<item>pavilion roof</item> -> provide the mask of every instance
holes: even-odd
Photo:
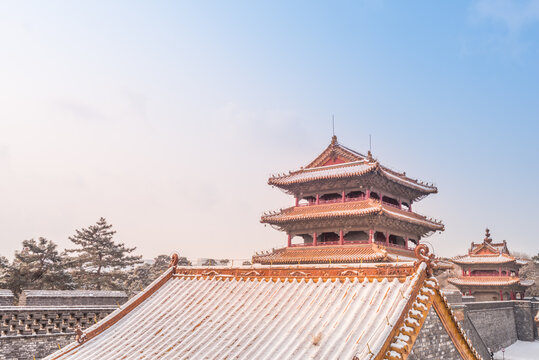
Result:
[[[363,216],[370,215],[381,215],[418,224],[426,227],[432,231],[444,230],[444,225],[440,222],[434,221],[416,213],[400,209],[393,206],[382,203],[374,199],[370,198],[364,200],[324,204],[307,206],[297,206],[284,209],[279,212],[262,216],[261,222],[273,224],[282,224],[296,221],[335,218]]]
[[[395,248],[386,248],[374,243],[369,244],[329,245],[287,247],[275,250],[271,252],[253,256],[253,262],[263,264],[283,264],[328,263],[348,263],[377,262],[414,261],[415,257],[413,251]]]
[[[507,263],[516,262],[516,259],[512,256],[503,253],[501,254],[491,254],[475,255],[471,255],[459,256],[452,258],[452,261],[457,264],[502,264]]]
[[[325,359],[329,358],[352,359],[406,359],[431,307],[441,314],[463,359],[478,359],[478,355],[465,336],[440,292],[435,278],[431,277],[428,262],[422,261],[412,265],[408,264],[394,265],[395,272],[388,274],[386,269],[377,267],[363,268],[362,276],[350,266],[300,266],[221,268],[172,267],[146,289],[100,322],[78,335],[78,340],[51,355],[45,359],[175,359],[180,358],[203,359]]]
[[[372,172],[376,172],[385,177],[391,181],[413,189],[423,194],[436,193],[437,189],[435,186],[423,183],[415,179],[407,177],[405,173],[400,173],[382,165],[369,154],[365,156],[338,143],[336,137],[334,136],[330,145],[312,162],[304,168],[285,174],[273,176],[269,179],[268,183],[276,186],[285,186],[319,180],[328,179],[335,179],[359,176]]]
[[[520,278],[516,277],[500,276],[463,276],[456,278],[449,278],[448,280],[451,284],[455,285],[466,286],[505,286],[518,284],[524,286],[529,286],[525,280],[521,282]]]

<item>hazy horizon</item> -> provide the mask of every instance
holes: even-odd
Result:
[[[367,152],[371,135],[374,156],[383,164],[438,186],[439,192],[413,205],[414,211],[443,221],[447,230],[426,239],[440,257],[465,253],[472,242],[481,242],[487,225],[495,241],[507,240],[509,250],[535,255],[539,250],[532,226],[537,218],[539,155],[539,1],[482,1],[442,3],[332,2],[128,2],[86,3],[29,1],[0,3],[0,242],[0,255],[11,258],[23,240],[42,236],[56,242],[61,249],[72,246],[67,237],[105,217],[117,232],[116,240],[135,247],[145,259],[176,251],[189,258],[250,258],[253,252],[286,246],[286,235],[258,222],[263,211],[293,206],[293,198],[266,184],[271,173],[287,172],[308,164],[331,142],[333,113],[339,142],[359,152]]]

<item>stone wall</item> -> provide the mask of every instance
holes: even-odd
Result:
[[[1,289],[0,290],[0,306],[12,306],[14,303],[14,296],[11,290]]]
[[[122,291],[96,291],[74,290],[23,290],[19,298],[19,306],[76,306],[93,305],[97,306],[110,305],[121,305],[127,301],[128,297],[126,293]]]
[[[45,357],[59,349],[59,347],[63,347],[75,340],[75,334],[47,334],[45,335],[14,336],[0,337],[0,360],[26,360],[41,359]]]
[[[0,307],[0,360],[12,360],[35,359],[40,359],[73,341],[75,337],[74,332],[76,325],[80,325],[84,329],[105,317],[117,308],[116,306],[104,306],[98,307],[94,306],[64,307],[32,307],[11,306],[7,307]]]
[[[109,314],[117,308],[115,307],[18,307],[13,306],[0,308],[0,339],[7,336],[41,335],[46,334],[73,333],[75,326],[79,325],[83,328],[89,327]]]
[[[439,359],[450,360],[463,360],[445,329],[435,310],[431,307],[426,319],[413,346],[408,359],[413,360],[435,360]]]

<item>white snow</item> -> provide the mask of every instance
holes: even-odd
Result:
[[[505,349],[505,354],[500,350],[494,354],[494,359],[497,360],[505,359],[506,360],[536,360],[539,356],[539,341],[528,342],[524,341],[518,341],[513,344]]]

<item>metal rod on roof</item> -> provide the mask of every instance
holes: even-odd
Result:
[[[335,131],[334,120],[334,116],[332,113],[332,128],[333,136],[335,136]]]

